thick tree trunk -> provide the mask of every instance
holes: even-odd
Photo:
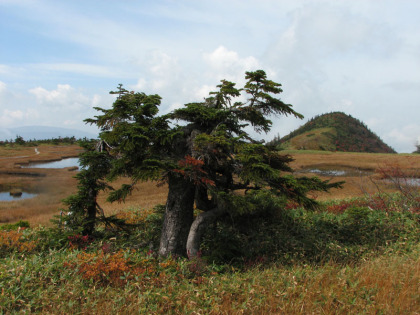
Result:
[[[197,256],[200,250],[201,239],[207,228],[216,219],[226,213],[225,209],[221,207],[220,208],[216,208],[212,210],[200,213],[196,218],[192,224],[189,233],[186,246],[187,250],[188,257],[192,258]]]
[[[159,251],[159,256],[166,256],[170,255],[179,256],[186,256],[186,244],[188,236],[193,219],[193,210],[195,187],[192,183],[183,178],[170,175],[169,178],[169,189],[161,237]]]

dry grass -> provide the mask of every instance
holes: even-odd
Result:
[[[10,147],[0,147],[0,191],[9,191],[13,188],[19,188],[27,192],[39,194],[35,198],[4,202],[0,202],[0,223],[8,223],[26,219],[32,226],[43,225],[48,226],[54,215],[58,215],[63,207],[62,200],[77,191],[77,182],[74,178],[75,172],[64,169],[56,169],[20,168],[20,164],[27,164],[31,162],[52,161],[64,158],[77,156],[82,149],[75,145],[64,146],[42,145],[36,148],[40,153],[36,154],[35,147],[24,147],[20,146]],[[128,197],[125,203],[115,203],[111,204],[106,202],[106,194],[102,193],[98,200],[106,214],[114,214],[119,211],[131,207],[151,208],[158,204],[165,203],[167,194],[167,187],[158,187],[153,183],[140,183],[134,191],[132,195]],[[116,180],[112,185],[117,187],[128,180]]]
[[[31,225],[48,225],[50,220],[54,215],[59,213],[59,210],[62,206],[61,200],[75,192],[77,183],[74,177],[75,173],[65,169],[38,169],[20,168],[19,164],[25,164],[33,162],[59,160],[64,157],[77,156],[81,149],[79,146],[54,146],[42,145],[37,147],[39,154],[36,154],[34,147],[23,147],[17,146],[12,148],[0,147],[0,190],[9,192],[11,188],[18,188],[24,191],[39,194],[31,199],[27,199],[5,202],[0,202],[0,223],[13,222],[20,220],[25,220],[29,221]]]
[[[121,288],[108,286],[104,291],[98,286],[91,286],[82,291],[70,281],[53,296],[44,295],[43,310],[49,313],[66,313],[76,306],[81,314],[212,314],[419,314],[420,310],[419,284],[420,280],[420,262],[418,251],[406,256],[385,256],[362,262],[356,266],[344,266],[331,263],[320,266],[295,266],[291,268],[276,266],[262,270],[254,269],[244,272],[209,275],[192,279],[172,278],[169,273],[155,279],[151,278],[151,284],[141,285],[135,281],[131,284]],[[67,301],[73,301],[72,306],[66,305]]]
[[[276,275],[281,269],[266,270],[266,280],[258,286],[258,293],[264,296],[265,301],[264,305],[254,311],[258,313],[310,314],[417,314],[420,310],[420,296],[419,292],[420,274],[420,261],[418,256],[408,257],[385,257],[365,262],[355,268],[330,265],[312,268],[308,266],[293,269],[293,273]],[[282,285],[282,281],[288,283],[287,287]],[[232,299],[228,304],[236,303]],[[263,273],[260,277],[264,277]]]
[[[408,154],[387,154],[359,153],[310,151],[283,151],[292,155],[295,160],[291,164],[292,168],[298,172],[304,169],[313,168],[324,168],[333,170],[343,168],[358,170],[372,174],[370,175],[363,175],[341,176],[338,177],[315,175],[325,180],[328,179],[332,181],[345,181],[344,188],[326,193],[318,193],[315,196],[318,200],[339,199],[361,196],[365,193],[373,194],[378,192],[378,188],[382,191],[391,191],[392,189],[385,183],[377,180],[379,177],[374,174],[375,170],[384,165],[398,165],[401,169],[405,173],[411,176],[416,176],[420,177],[420,155]],[[303,173],[301,175],[314,176],[314,173]]]
[[[10,148],[0,146],[0,190],[7,191],[12,188],[22,188],[26,191],[37,193],[37,197],[25,200],[6,202],[0,202],[0,223],[13,222],[20,220],[28,220],[31,225],[50,225],[49,220],[55,215],[59,214],[59,209],[63,207],[61,200],[75,192],[77,183],[74,177],[75,173],[65,169],[22,169],[17,165],[32,162],[57,160],[64,157],[75,156],[80,152],[81,148],[75,145],[65,146],[42,145],[36,148],[41,152],[36,155],[34,147],[25,147],[17,146]],[[343,166],[357,169],[373,171],[385,163],[393,163],[398,165],[407,172],[415,173],[420,167],[420,155],[379,154],[331,152],[309,151],[284,151],[293,155],[295,161],[290,165],[297,171],[310,167],[339,167]],[[113,214],[123,209],[133,207],[150,208],[158,204],[165,203],[167,195],[167,187],[157,187],[155,183],[140,183],[132,195],[128,197],[125,203],[119,203],[110,204],[106,202],[106,194],[99,195],[99,202],[106,214]],[[319,177],[335,181],[342,180],[346,181],[344,189],[336,190],[326,193],[314,195],[318,200],[337,199],[360,196],[365,192],[373,193],[377,192],[378,186],[368,176]],[[111,184],[117,188],[122,183],[127,181],[122,179]],[[384,185],[379,185],[380,189],[389,189]],[[315,176],[309,173],[304,175]]]
[[[156,183],[148,182],[144,182],[138,184],[132,194],[128,197],[124,203],[112,203],[106,202],[107,193],[100,194],[98,201],[101,206],[104,210],[105,214],[114,214],[124,209],[131,208],[141,208],[148,209],[152,208],[158,204],[165,204],[168,192],[167,186],[157,187]],[[111,184],[115,187],[119,187],[122,183],[128,183],[129,181],[122,179],[114,182]]]

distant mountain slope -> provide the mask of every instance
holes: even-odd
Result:
[[[15,139],[17,135],[21,136],[25,141],[30,140],[41,140],[57,138],[72,137],[74,136],[76,139],[85,138],[95,138],[99,137],[96,134],[75,129],[63,128],[58,127],[38,126],[24,126],[26,127],[6,128],[0,128],[0,141]]]
[[[334,112],[316,116],[299,128],[288,135],[280,139],[276,138],[270,144],[279,145],[283,148],[303,150],[324,150],[333,151],[356,152],[385,153],[395,153],[395,150],[390,147],[386,144],[363,123],[357,119],[351,116],[341,112]]]

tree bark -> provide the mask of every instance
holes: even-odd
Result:
[[[189,233],[186,246],[187,250],[187,254],[190,259],[197,256],[200,250],[201,239],[208,226],[217,218],[221,216],[226,213],[225,209],[222,207],[218,207],[212,210],[200,213],[196,218],[192,224]]]
[[[177,256],[186,256],[186,244],[189,232],[193,219],[193,210],[195,187],[191,182],[175,175],[169,175],[169,189],[160,243],[158,255],[166,257],[170,255]]]
[[[96,214],[97,210],[96,207],[97,203],[96,202],[96,198],[97,194],[92,190],[94,189],[90,189],[88,194],[89,198],[89,204],[87,207],[87,215],[86,220],[84,224],[84,229],[82,234],[86,235],[90,235],[93,234],[95,228],[96,220]]]

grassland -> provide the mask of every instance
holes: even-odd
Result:
[[[63,199],[76,191],[75,172],[68,169],[20,169],[19,165],[31,162],[57,160],[66,157],[77,156],[81,148],[75,145],[69,146],[62,146],[40,145],[37,149],[40,154],[36,154],[34,147],[17,146],[11,147],[0,147],[0,191],[7,191],[14,187],[23,188],[29,192],[38,193],[37,197],[25,200],[0,203],[0,223],[11,223],[26,219],[33,226],[40,225],[49,225],[53,215],[59,214]],[[295,160],[291,165],[300,175],[314,176],[314,174],[301,171],[306,169],[324,167],[332,169],[343,167],[370,172],[370,175],[357,176],[353,175],[336,177],[317,175],[323,179],[330,179],[334,181],[346,181],[344,188],[313,196],[320,200],[337,200],[377,193],[378,189],[382,191],[389,191],[394,189],[383,182],[377,180],[374,174],[375,170],[384,165],[392,165],[397,166],[410,176],[419,177],[420,155],[408,154],[380,154],[315,151],[299,151],[284,151],[285,154],[291,154]],[[106,194],[100,195],[99,202],[107,214],[113,214],[123,209],[136,207],[145,208],[153,208],[155,205],[165,203],[167,192],[167,187],[157,187],[155,183],[141,183],[130,197],[123,203],[110,204],[106,202]],[[113,183],[116,187],[126,181],[122,179]]]
[[[19,187],[39,194],[33,199],[0,203],[0,263],[0,313],[75,314],[420,314],[420,248],[419,187],[415,188],[417,200],[407,209],[409,200],[403,195],[394,193],[399,188],[381,179],[383,174],[374,170],[399,171],[410,177],[419,177],[420,155],[347,153],[312,151],[286,151],[296,159],[291,165],[299,176],[315,175],[307,170],[321,168],[333,170],[343,168],[364,172],[356,176],[350,171],[345,177],[320,176],[324,179],[345,180],[344,188],[315,196],[323,205],[320,210],[313,212],[291,205],[268,221],[257,218],[243,222],[249,229],[240,229],[241,218],[236,218],[236,227],[226,223],[218,225],[204,240],[202,257],[193,260],[181,259],[160,259],[154,254],[162,220],[162,207],[152,207],[165,201],[168,188],[149,183],[142,183],[125,204],[105,204],[105,195],[101,195],[99,202],[108,214],[115,214],[137,225],[131,233],[104,230],[93,238],[88,238],[51,225],[49,221],[54,214],[58,214],[62,199],[76,190],[73,170],[19,169],[16,164],[77,155],[79,148],[75,146],[42,146],[38,147],[39,154],[31,147],[0,148],[0,188]],[[20,220],[29,221],[31,228],[26,228]],[[377,192],[383,192],[385,197],[376,198]],[[228,240],[234,245],[227,249]]]
[[[72,168],[54,169],[20,168],[20,165],[32,162],[38,162],[59,160],[66,157],[76,157],[80,152],[81,148],[76,145],[67,146],[41,145],[37,147],[39,154],[37,154],[34,147],[17,146],[9,147],[0,147],[0,191],[9,191],[13,188],[20,188],[27,192],[37,193],[36,198],[6,202],[0,202],[0,223],[12,223],[21,220],[29,221],[31,226],[44,225],[50,225],[50,220],[54,215],[58,215],[63,207],[62,200],[77,190],[77,183],[74,178],[75,172]],[[152,183],[141,183],[125,204],[110,204],[105,202],[106,195],[101,195],[99,200],[107,214],[112,214],[128,207],[135,207],[152,208],[157,204],[164,203],[168,190],[164,187],[157,187]],[[120,180],[112,184],[118,186],[125,180]]]

